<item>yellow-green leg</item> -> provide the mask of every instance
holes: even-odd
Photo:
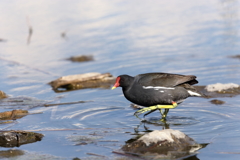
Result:
[[[158,109],[157,106],[149,106],[151,107],[147,107],[139,110],[134,113],[134,114],[137,118],[141,120],[138,116],[139,115],[145,112],[149,112],[148,111],[150,112],[144,115],[147,116],[145,115],[149,114]]]
[[[163,114],[161,109],[159,109],[162,116],[161,120],[159,120],[165,122],[166,120],[167,115],[169,111],[169,109],[165,109]]]
[[[142,109],[135,112],[134,115],[138,118],[139,118],[138,115],[143,114],[141,113],[148,112],[148,111],[150,112],[144,115],[145,116],[153,112],[158,109],[159,109],[162,116],[162,117],[161,121],[165,121],[166,119],[167,114],[169,111],[169,109],[172,109],[177,107],[177,103],[176,102],[172,102],[172,105],[159,105],[147,107]],[[164,113],[163,114],[161,109],[165,109]]]

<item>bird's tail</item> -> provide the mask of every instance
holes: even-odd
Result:
[[[200,93],[196,88],[188,84],[181,84],[180,86],[184,87],[186,89],[190,96],[203,96],[204,98],[204,94]]]

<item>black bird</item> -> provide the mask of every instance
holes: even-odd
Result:
[[[196,76],[192,75],[185,75],[165,73],[146,73],[144,74],[140,74],[134,77],[127,75],[121,75],[116,78],[116,81],[112,89],[114,89],[117,87],[122,87],[125,98],[134,103],[142,106],[147,107],[142,109],[135,112],[134,114],[137,118],[138,115],[148,111],[150,111],[144,115],[144,117],[149,114],[159,109],[162,116],[161,121],[165,121],[167,114],[170,109],[176,108],[178,104],[182,102],[187,98],[191,96],[201,96],[192,85],[198,83]],[[161,109],[166,109],[163,114]]]

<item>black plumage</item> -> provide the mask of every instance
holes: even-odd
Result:
[[[130,101],[136,104],[147,107],[151,106],[162,105],[171,105],[175,103],[179,104],[185,99],[191,96],[202,96],[195,89],[192,85],[198,83],[196,76],[190,75],[184,75],[165,73],[147,73],[145,74],[140,74],[134,77],[127,75],[121,75],[117,77],[116,82],[113,88],[122,87],[123,93],[126,98]]]

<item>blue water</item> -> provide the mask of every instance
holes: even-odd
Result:
[[[81,0],[63,1],[32,1],[21,0],[17,1],[0,1],[0,8],[1,21],[0,26],[0,38],[6,39],[6,42],[0,42],[0,72],[1,90],[14,97],[21,96],[35,97],[42,100],[53,100],[57,103],[85,100],[92,100],[93,102],[79,104],[48,107],[36,107],[29,110],[29,112],[43,112],[43,114],[30,115],[18,120],[10,129],[29,130],[45,134],[45,136],[41,142],[23,145],[17,149],[62,157],[67,159],[89,157],[88,152],[104,155],[108,157],[118,157],[112,151],[120,148],[129,139],[133,137],[134,130],[141,122],[132,115],[136,111],[130,107],[131,103],[123,97],[121,89],[110,90],[106,89],[91,89],[77,90],[69,92],[55,93],[47,83],[62,76],[92,72],[110,73],[116,76],[123,74],[135,75],[150,72],[165,72],[197,75],[200,85],[205,85],[217,83],[239,83],[240,78],[240,65],[238,59],[233,59],[228,56],[240,54],[239,28],[239,1],[233,0],[192,1],[188,0],[179,1],[175,0],[171,1],[85,1]],[[228,98],[219,98],[227,103],[217,106],[208,102],[212,99],[189,98],[177,108],[169,111],[169,122],[170,128],[182,131],[200,143],[210,143],[207,147],[199,151],[197,155],[198,159],[239,159],[239,116],[240,111],[239,96]],[[85,145],[77,145],[68,138],[74,135],[81,135],[88,136],[96,132],[102,139],[115,142],[98,142]],[[80,63],[73,63],[64,59],[78,55],[93,55],[95,61]],[[162,129],[162,124],[145,124],[150,130]],[[29,25],[34,30],[29,45],[27,42]],[[152,113],[146,117],[152,119],[159,117],[159,113]],[[0,111],[11,110],[1,106]],[[139,130],[144,131],[143,126],[139,126]],[[61,37],[61,33],[65,33],[66,37]],[[8,126],[2,125],[1,130]],[[2,151],[9,148],[1,148]]]

